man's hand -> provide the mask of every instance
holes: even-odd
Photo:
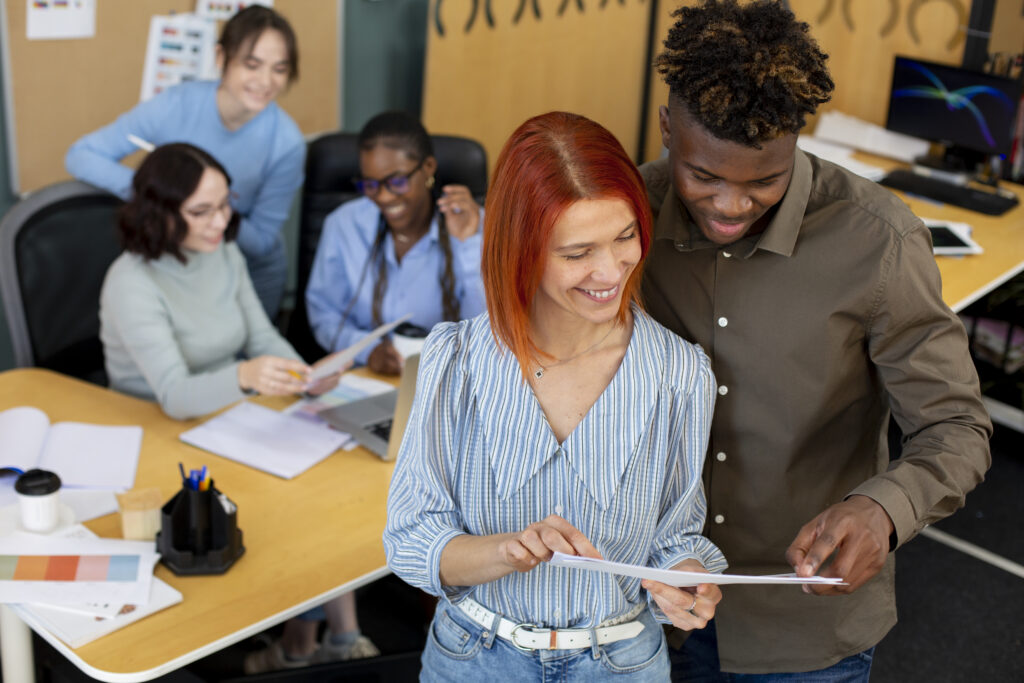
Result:
[[[828,508],[802,527],[786,553],[786,559],[800,577],[814,576],[832,553],[838,549],[836,556],[829,566],[821,575],[827,577],[841,577],[848,585],[842,586],[820,585],[804,585],[804,591],[821,595],[835,595],[852,593],[878,573],[882,567],[889,551],[889,538],[895,526],[883,508],[870,497],[855,495]]]

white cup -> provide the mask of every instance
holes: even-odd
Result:
[[[61,481],[55,473],[37,469],[33,469],[24,473],[16,480],[15,487],[19,504],[22,525],[25,530],[40,533],[47,533],[58,527],[59,517],[59,504],[58,497]]]

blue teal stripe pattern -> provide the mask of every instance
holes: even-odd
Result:
[[[556,628],[593,626],[624,613],[648,598],[638,579],[546,565],[478,586],[442,586],[439,579],[440,555],[446,543],[459,534],[485,535],[518,531],[550,514],[559,514],[582,531],[606,559],[667,569],[687,558],[699,559],[711,572],[727,567],[721,552],[701,534],[707,509],[701,477],[717,385],[704,352],[666,329],[635,308],[633,334],[618,372],[581,422],[563,443],[558,443],[514,356],[494,340],[486,313],[470,320],[436,326],[424,344],[414,404],[390,487],[384,544],[390,569],[410,584],[455,603],[467,595],[512,620]]]

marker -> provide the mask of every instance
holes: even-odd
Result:
[[[151,152],[155,149],[155,145],[139,137],[129,133],[126,137],[133,144],[137,147],[147,152]]]

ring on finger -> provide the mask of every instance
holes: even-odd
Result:
[[[693,597],[693,601],[691,605],[686,611],[688,611],[691,615],[696,616],[697,616],[694,611],[695,608],[697,604],[697,598],[695,594]]]

